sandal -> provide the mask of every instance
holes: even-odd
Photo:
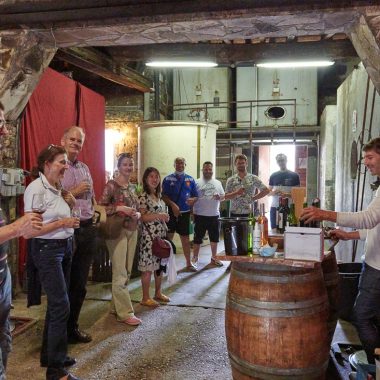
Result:
[[[156,296],[155,295],[154,300],[166,303],[170,302],[170,298],[167,296],[163,294],[162,294],[158,296]]]
[[[160,305],[159,303],[154,300],[150,298],[145,301],[141,301],[140,304],[140,305],[150,307],[156,307]]]
[[[214,266],[222,267],[223,265],[223,263],[219,260],[213,257],[211,259],[211,264],[216,265]]]
[[[193,256],[191,260],[192,265],[196,268],[198,267],[198,263],[199,259],[198,256]]]

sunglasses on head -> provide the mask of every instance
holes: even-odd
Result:
[[[130,153],[121,153],[120,155],[119,153],[118,159],[125,158],[133,158],[133,155]]]

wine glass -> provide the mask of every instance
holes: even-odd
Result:
[[[33,194],[32,199],[32,212],[40,214],[42,214],[46,211],[47,207],[45,195],[44,193],[36,193],[38,194]]]
[[[71,216],[75,218],[78,218],[80,221],[81,213],[81,209],[78,207],[73,207],[72,211],[71,212]],[[79,228],[78,226],[77,228]]]
[[[89,186],[90,187],[88,191],[86,191],[85,195],[85,199],[90,199],[92,194],[91,184],[92,184],[90,173],[84,168],[82,168],[81,172],[82,174],[83,182],[86,182]]]

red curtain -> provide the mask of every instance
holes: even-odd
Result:
[[[94,182],[94,189],[98,199],[103,191],[105,183],[105,101],[103,97],[82,85],[78,84],[80,94],[79,117],[79,121],[78,125],[85,129],[86,134],[84,146],[81,155],[80,159],[88,165]]]
[[[35,166],[38,153],[49,144],[55,144],[59,145],[64,129],[77,124],[84,129],[86,133],[85,143],[79,158],[89,166],[94,183],[96,198],[99,198],[105,183],[105,166],[104,151],[105,139],[104,135],[105,129],[105,98],[65,76],[49,68],[45,72],[29,101],[22,119],[20,138],[21,160],[21,168],[28,170]],[[19,267],[19,278],[22,279],[26,258],[26,245],[24,240],[20,238]]]

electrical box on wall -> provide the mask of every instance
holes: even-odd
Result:
[[[24,193],[25,189],[25,178],[23,169],[13,168],[0,168],[0,192],[1,196],[16,196]]]

